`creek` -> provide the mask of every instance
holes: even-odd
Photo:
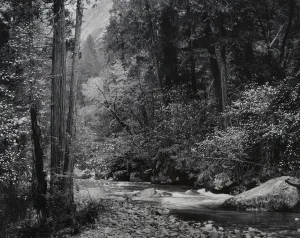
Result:
[[[148,203],[156,206],[170,209],[170,214],[186,221],[197,221],[202,222],[210,220],[214,221],[216,225],[221,226],[227,229],[236,230],[234,229],[246,230],[250,227],[258,229],[267,232],[272,232],[276,233],[276,237],[299,237],[296,231],[300,228],[300,221],[294,220],[300,217],[300,213],[285,213],[271,212],[249,211],[230,211],[221,209],[220,205],[231,195],[221,194],[214,194],[210,192],[206,192],[202,189],[198,190],[188,194],[186,191],[191,189],[191,187],[167,185],[158,185],[141,182],[122,182],[103,180],[96,181],[94,180],[76,180],[80,188],[79,194],[83,195],[87,195],[93,198],[114,198],[127,197],[139,191],[149,188],[154,188],[159,192],[167,192],[173,195],[170,197],[148,198],[136,197],[132,197],[135,202]]]

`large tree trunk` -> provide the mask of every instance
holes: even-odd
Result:
[[[83,11],[83,5],[82,0],[77,0],[76,20],[75,33],[75,42],[72,63],[72,67],[70,85],[69,108],[67,120],[67,130],[66,128],[67,136],[66,151],[64,164],[64,168],[65,188],[67,191],[66,198],[70,206],[67,208],[67,212],[71,215],[74,211],[73,206],[74,202],[73,185],[74,158],[74,143],[76,136],[76,117],[77,95],[78,69],[79,53],[80,44],[81,30]]]
[[[66,81],[66,52],[65,29],[65,11],[64,0],[54,0],[53,12],[54,14],[54,27],[52,64],[52,80],[51,103],[51,184],[50,188],[51,192],[53,215],[57,216],[61,213],[63,213],[66,205],[64,197],[63,184],[63,164],[65,156],[66,140],[66,125],[65,114],[66,110],[65,103]]]
[[[161,42],[163,47],[162,52],[163,50],[163,59],[162,66],[164,74],[166,88],[169,89],[174,85],[178,86],[180,83],[178,75],[178,66],[177,53],[177,49],[174,43],[176,36],[178,30],[175,21],[177,13],[171,4],[167,6],[163,9],[160,27],[161,35]]]
[[[152,19],[150,9],[150,5],[148,0],[145,0],[145,5],[147,13],[148,28],[150,36],[152,49],[152,52],[151,52],[154,63],[155,69],[155,73],[157,84],[158,87],[161,94],[161,98],[162,104],[166,105],[165,99],[163,87],[162,78],[161,78],[159,62],[158,57],[156,51],[156,43],[153,26],[152,21]]]
[[[31,135],[33,146],[33,178],[32,182],[34,194],[33,193],[34,201],[34,207],[37,211],[39,220],[42,224],[46,220],[47,216],[47,201],[46,197],[47,193],[47,187],[46,174],[44,170],[44,155],[42,145],[42,138],[40,126],[38,124],[38,108],[34,101],[33,97],[34,93],[33,86],[33,82],[30,82],[30,99],[31,107],[30,105],[31,128]],[[28,45],[28,55],[31,56],[32,54],[32,50],[34,47],[34,40],[33,31],[32,27],[29,31],[29,36],[30,42]],[[33,26],[34,22],[33,9],[33,4],[32,0],[29,0],[28,3],[29,8],[29,12],[28,17],[30,25]],[[30,68],[33,69],[35,65],[34,59],[30,57],[29,62]],[[33,71],[29,71],[29,76],[31,79],[34,78]]]
[[[38,124],[38,115],[37,108],[35,104],[32,104],[30,110],[31,120],[32,138],[34,149],[33,158],[34,156],[34,161],[35,173],[37,185],[35,189],[34,199],[35,201],[35,209],[36,207],[41,222],[42,222],[46,219],[47,215],[47,199],[46,201],[47,187],[46,174],[44,171],[44,166],[43,161],[44,157],[42,145],[42,141],[41,132],[40,128]]]

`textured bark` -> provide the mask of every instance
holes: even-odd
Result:
[[[30,108],[31,126],[31,137],[33,145],[33,176],[32,185],[34,193],[33,192],[34,203],[34,207],[37,211],[39,217],[39,221],[42,223],[46,220],[47,216],[47,201],[46,197],[47,193],[47,187],[46,174],[44,170],[44,155],[42,145],[42,138],[40,126],[38,124],[38,109],[37,105],[33,101],[33,86],[31,81],[30,86],[30,98],[31,104]],[[33,29],[29,29],[29,36],[30,42],[28,45],[28,55],[32,56],[32,50],[34,46],[34,42]],[[32,0],[29,0],[28,3],[29,11],[28,18],[30,24],[33,24],[33,4]],[[29,63],[31,68],[33,69],[35,65],[34,61],[31,57]],[[30,73],[30,78],[34,77],[31,71]]]
[[[47,216],[47,199],[46,201],[47,187],[46,174],[44,171],[44,165],[43,161],[44,157],[42,145],[42,139],[41,132],[40,128],[38,124],[38,115],[37,108],[35,104],[32,104],[30,110],[31,120],[32,138],[34,149],[34,161],[35,173],[37,185],[35,189],[34,199],[35,201],[35,207],[37,210],[41,221],[45,220]]]
[[[76,20],[75,33],[74,47],[72,63],[72,67],[70,85],[69,108],[68,112],[67,121],[67,126],[66,130],[67,136],[66,151],[64,165],[64,176],[65,180],[64,189],[66,189],[66,199],[68,200],[68,204],[70,204],[69,208],[67,209],[70,214],[73,212],[72,208],[74,203],[73,184],[74,159],[74,143],[76,136],[76,117],[77,95],[78,71],[79,54],[81,31],[83,11],[83,5],[82,0],[77,0]]]
[[[63,163],[65,158],[66,138],[66,122],[65,118],[66,112],[65,102],[66,82],[66,51],[65,28],[65,11],[64,0],[54,0],[53,12],[54,14],[54,23],[53,30],[54,34],[53,39],[52,72],[51,106],[51,185],[51,193],[54,204],[53,209],[54,215],[64,209],[65,205],[65,201],[63,198],[62,174],[63,170]]]

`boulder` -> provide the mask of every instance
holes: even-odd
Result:
[[[161,194],[160,193],[156,193],[151,197],[156,198],[160,198],[161,196]]]
[[[150,188],[143,190],[140,192],[139,192],[138,196],[145,198],[149,198],[154,196],[157,192],[154,188]]]
[[[286,180],[290,181],[293,177],[283,176],[278,178],[273,179],[266,182],[257,187],[242,193],[225,201],[223,205],[224,209],[225,208],[237,210],[251,210],[251,209],[267,211],[281,211],[300,212],[300,193],[297,187],[292,186],[286,182]]]
[[[191,190],[193,189],[185,191],[185,194],[190,195],[198,195],[200,194],[196,191],[198,190]]]

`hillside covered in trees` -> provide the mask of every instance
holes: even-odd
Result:
[[[83,143],[82,148],[87,144],[92,147],[78,157],[78,161],[84,157],[85,166],[95,171],[96,175],[102,177],[122,174],[129,177],[162,182],[194,183],[199,186],[205,186],[218,175],[230,177],[236,185],[244,185],[250,183],[253,178],[263,181],[281,175],[297,175],[299,152],[299,102],[299,18],[296,13],[299,8],[299,1],[148,1],[134,0],[130,1],[114,1],[110,14],[110,19],[103,39],[94,39],[91,35],[85,42],[86,57],[94,58],[93,63],[87,58],[82,60],[83,72],[89,71],[82,85],[82,104],[78,114],[87,132],[81,134]],[[98,56],[105,54],[105,61]]]
[[[240,193],[270,179],[285,175],[299,177],[300,139],[300,6],[300,0],[118,0],[88,1],[40,0],[20,1],[0,0],[0,190],[6,205],[1,211],[11,214],[0,220],[1,228],[26,216],[31,208],[38,224],[47,224],[49,217],[60,221],[59,228],[74,223],[74,177],[84,171],[82,178],[107,179],[127,181],[144,181],[163,184],[177,184],[205,188],[215,192]],[[215,181],[224,181],[225,185],[216,190]]]

